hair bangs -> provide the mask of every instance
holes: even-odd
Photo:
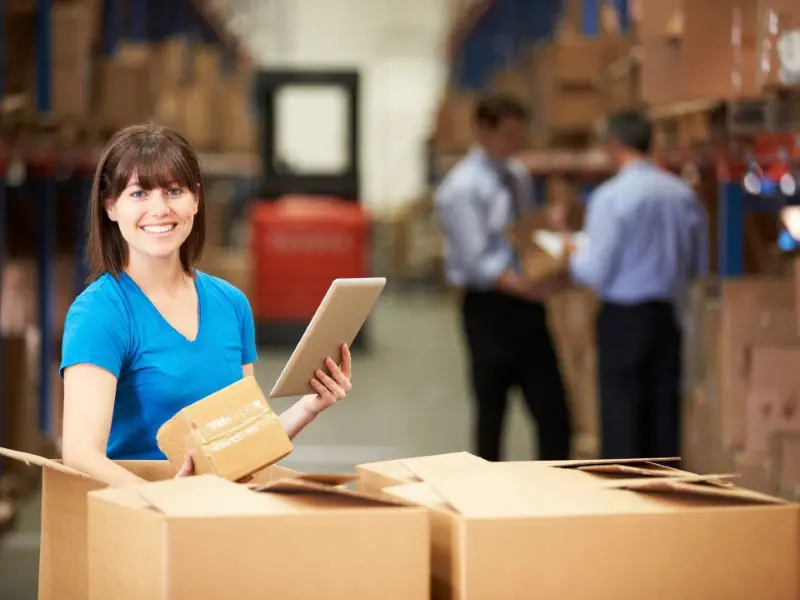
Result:
[[[156,189],[166,189],[175,185],[194,193],[200,182],[181,148],[164,140],[159,140],[155,143],[144,143],[138,146],[129,147],[119,159],[114,175],[114,179],[111,192],[112,197],[119,197],[134,177],[138,186],[145,191],[150,191]]]

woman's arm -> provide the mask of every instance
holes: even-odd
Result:
[[[311,411],[307,408],[308,400],[309,396],[304,396],[288,409],[279,416],[281,423],[289,438],[292,439],[305,427],[316,418],[317,414]],[[254,364],[243,365],[243,373],[245,377],[254,376]]]
[[[64,372],[64,404],[62,454],[65,465],[69,466],[111,486],[119,486],[142,483],[144,480],[107,458],[106,451],[111,424],[116,391],[117,378],[107,370],[87,363],[83,363],[67,367]]]
[[[292,439],[319,415],[323,411],[345,397],[352,388],[350,381],[351,373],[351,355],[347,345],[341,345],[341,366],[336,364],[330,357],[325,360],[325,365],[330,375],[319,369],[311,380],[311,385],[318,393],[304,396],[279,416],[282,425],[289,438]],[[243,373],[245,377],[254,376],[254,363],[243,365]]]

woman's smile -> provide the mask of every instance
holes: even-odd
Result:
[[[156,224],[148,224],[140,226],[140,229],[150,235],[157,237],[163,237],[168,235],[177,228],[177,223],[171,222],[172,223]]]

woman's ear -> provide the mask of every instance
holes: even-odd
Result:
[[[116,222],[116,202],[112,199],[108,198],[104,200],[104,207],[107,214],[109,218],[112,222]]]

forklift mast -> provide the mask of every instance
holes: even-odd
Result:
[[[360,202],[359,101],[359,72],[354,70],[335,70],[315,71],[287,69],[283,70],[266,70],[259,72],[256,78],[256,99],[261,113],[260,150],[262,161],[263,180],[260,196],[262,200],[273,200],[285,196],[325,196],[353,202]],[[278,142],[281,128],[287,125],[279,121],[278,104],[281,92],[291,88],[326,89],[343,93],[345,100],[345,149],[346,153],[345,168],[337,173],[313,172],[299,172],[280,151]]]
[[[252,204],[249,213],[251,228],[251,304],[253,308],[257,343],[261,346],[292,347],[297,344],[333,279],[369,276],[371,268],[370,218],[362,206],[359,184],[359,73],[351,70],[323,71],[270,70],[260,72],[256,79],[256,91],[261,117],[261,151],[263,175],[260,192]],[[340,114],[326,112],[327,106],[309,103],[325,97],[318,93],[334,92],[334,106]],[[352,347],[365,346],[363,328]],[[327,150],[335,151],[335,156],[327,157]]]

